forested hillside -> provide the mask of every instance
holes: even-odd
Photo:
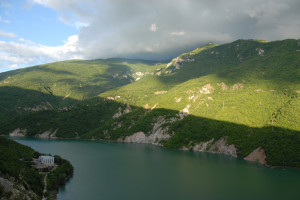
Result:
[[[20,84],[0,86],[11,91],[6,97],[6,101],[15,106],[18,101],[13,99],[14,90],[18,87],[19,93],[30,94],[41,99],[40,105],[44,102],[43,98],[59,98],[59,105],[65,105],[50,108],[46,111],[32,111],[16,115],[9,111],[10,116],[9,120],[1,120],[1,134],[40,136],[45,137],[99,139],[132,142],[154,143],[170,148],[189,149],[197,151],[204,151],[224,153],[245,158],[252,153],[261,150],[260,158],[254,156],[254,160],[272,166],[287,166],[300,167],[300,40],[288,40],[270,42],[250,40],[239,40],[232,43],[220,45],[212,43],[176,57],[171,62],[164,64],[155,62],[142,65],[137,68],[131,67],[131,76],[124,83],[116,77],[125,77],[121,72],[128,67],[119,65],[117,76],[115,71],[107,79],[107,85],[97,81],[98,87],[92,85],[93,77],[104,77],[100,70],[97,75],[88,74],[85,88],[94,87],[98,88],[84,96],[76,95],[65,97],[68,92],[58,93],[57,91],[52,93],[34,89],[28,86],[20,87]],[[53,83],[52,88],[59,83],[66,87],[70,87],[62,79],[68,75],[62,73]],[[48,65],[44,68],[54,69],[65,62]],[[90,69],[89,60],[81,68]],[[24,73],[23,77],[30,76],[30,72]],[[111,60],[104,60],[100,62],[111,62]],[[36,97],[31,100],[38,101]],[[60,68],[66,70],[70,68]]]
[[[73,174],[73,168],[69,161],[65,160],[58,156],[55,156],[55,168],[53,169],[40,172],[36,169],[36,164],[33,160],[38,158],[41,154],[28,147],[6,138],[0,136],[0,197],[6,199],[20,200],[31,199],[41,199],[44,197],[47,199],[56,199],[56,195],[59,187],[63,185]],[[43,192],[45,187],[48,192]],[[47,187],[43,184],[47,181]],[[49,174],[45,177],[46,172]]]

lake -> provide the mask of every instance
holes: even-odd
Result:
[[[71,162],[74,167],[74,176],[59,191],[57,198],[59,200],[197,200],[236,200],[234,199],[242,200],[300,200],[300,169],[270,169],[258,164],[252,163],[239,158],[216,154],[196,152],[186,152],[166,149],[161,147],[145,144],[130,144],[122,143],[82,141],[78,140],[45,140],[29,138],[12,138],[17,142],[31,147],[40,152],[55,155],[59,155]]]

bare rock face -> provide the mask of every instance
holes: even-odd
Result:
[[[163,116],[159,116],[151,131],[149,136],[145,135],[145,133],[141,131],[137,132],[130,136],[126,136],[124,140],[123,141],[120,137],[118,141],[136,143],[146,143],[159,144],[159,141],[164,140],[166,140],[170,138],[170,136],[171,135],[167,134],[168,127],[164,127],[164,128],[161,126],[167,122]]]
[[[181,101],[182,98],[180,97],[175,97],[175,100],[177,103]]]
[[[267,164],[266,159],[266,155],[264,149],[261,147],[259,147],[252,152],[246,157],[244,158],[245,160],[257,162],[261,164],[265,165]]]
[[[211,144],[214,140],[213,137],[212,139],[206,142],[200,142],[200,143],[195,145],[193,148],[194,151],[199,151],[203,152],[207,151],[207,149]]]
[[[126,109],[125,107],[124,114],[126,114],[132,112],[132,110],[129,104],[127,104]]]
[[[54,131],[53,132],[50,128],[50,130],[44,132],[36,136],[42,139],[47,139],[51,138],[52,139],[56,139],[57,137],[56,136],[56,132],[59,130],[57,129]]]
[[[180,149],[183,151],[188,151],[190,149],[188,147],[184,146]]]
[[[132,110],[132,109],[128,103],[126,106],[126,107],[122,113],[122,108],[120,107],[118,108],[118,112],[114,114],[112,118],[114,119],[119,117],[123,115],[121,114],[127,114],[133,111]],[[120,98],[120,96],[119,96],[117,96],[113,99]]]
[[[26,134],[26,129],[22,129],[18,128],[19,129],[16,129],[10,133],[9,132],[9,136],[14,137],[24,137]]]
[[[34,107],[28,107],[22,108],[26,111],[39,111],[53,109],[53,106],[48,102],[43,102],[39,105],[35,105]],[[63,97],[63,101],[65,98],[69,98],[68,97],[67,95],[64,99]]]
[[[153,93],[156,95],[158,95],[167,93],[167,91],[157,91]]]
[[[25,183],[19,183],[13,180],[15,178],[11,177],[7,179],[0,177],[0,186],[2,186],[4,192],[11,193],[11,194],[10,198],[8,198],[0,196],[0,198],[1,200],[12,199],[38,199],[37,195],[32,191],[29,189],[25,189],[24,185],[23,184]]]
[[[222,138],[217,141],[209,148],[209,152],[220,153],[233,156],[233,157],[237,157],[237,151],[234,145],[235,144],[227,145],[226,143],[226,139],[224,138]]]
[[[139,143],[150,143],[148,139],[144,133],[145,132],[139,131],[141,132],[134,133],[134,134],[130,136],[126,136],[126,139],[125,137],[124,142]]]
[[[264,90],[262,89],[256,89],[253,91],[258,92],[264,92]]]
[[[223,82],[221,83],[216,84],[221,87],[223,91],[227,90],[228,89],[228,85],[227,87],[226,84]]]
[[[122,127],[122,122],[113,122],[115,123],[111,124],[111,126],[113,129],[114,130],[118,129]]]
[[[244,88],[244,84],[242,83],[235,83],[231,88],[231,90],[236,90],[243,89]]]
[[[51,135],[51,130],[47,131],[46,131],[41,134],[38,135],[39,138],[43,138],[44,139],[49,138],[50,133]]]
[[[151,142],[152,143],[156,143],[161,140],[165,140],[170,138],[170,135],[169,135],[164,132],[167,132],[168,128],[169,127],[162,128],[162,125],[166,123],[166,121],[164,117],[163,116],[159,116],[157,119],[156,123],[154,125],[150,136],[148,137]]]
[[[256,52],[257,51],[259,56],[264,56],[265,50],[260,48],[256,48]]]
[[[122,114],[122,109],[120,106],[118,109],[118,112],[114,114],[112,118],[114,119],[120,117]]]
[[[204,85],[200,90],[199,88],[199,93],[202,94],[209,94],[213,93],[214,89],[214,88],[211,84],[208,84]]]
[[[186,107],[182,110],[179,111],[178,115],[181,121],[184,117],[188,116],[190,112],[189,111],[190,105],[186,105]]]

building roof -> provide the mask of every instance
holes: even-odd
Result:
[[[38,157],[46,159],[55,158],[53,156],[40,156]]]

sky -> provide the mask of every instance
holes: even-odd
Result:
[[[125,58],[133,58],[155,60],[163,60],[175,57],[179,54],[211,42],[222,44],[240,39],[259,39],[272,41],[290,38],[300,39],[300,0],[294,0],[0,0],[0,72],[41,64],[58,61],[74,59],[90,59],[120,57]]]

